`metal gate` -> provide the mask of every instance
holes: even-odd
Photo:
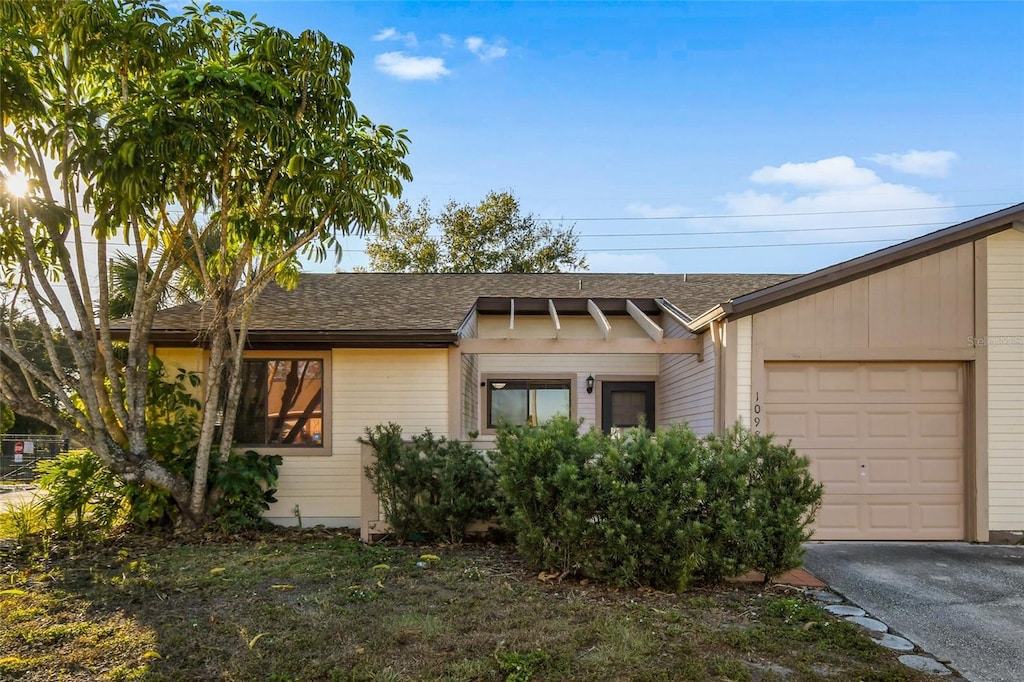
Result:
[[[0,438],[0,482],[16,481],[21,482],[28,482],[36,479],[35,466],[41,461],[55,458],[58,454],[67,449],[67,440],[60,435],[16,434],[2,434]]]

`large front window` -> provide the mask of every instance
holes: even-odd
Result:
[[[570,380],[491,380],[487,383],[488,405],[487,427],[492,429],[504,422],[518,425],[529,424],[536,425],[558,415],[571,416]]]
[[[244,361],[242,366],[240,403],[235,426],[235,441],[242,445],[291,445],[313,447],[323,447],[323,361],[319,359],[262,359]]]

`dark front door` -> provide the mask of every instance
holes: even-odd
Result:
[[[601,420],[603,432],[609,433],[614,429],[624,429],[640,425],[641,421],[652,430],[655,425],[655,382],[607,382],[602,382],[602,399]]]

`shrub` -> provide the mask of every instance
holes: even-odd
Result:
[[[239,531],[262,527],[267,523],[261,516],[275,500],[279,466],[284,462],[280,455],[262,455],[250,449],[241,454],[232,451],[227,458],[211,458],[210,484],[214,500],[212,510],[214,521],[225,531]]]
[[[592,569],[594,551],[590,548],[598,539],[593,520],[598,511],[596,492],[597,481],[589,467],[601,460],[609,443],[597,430],[580,437],[577,423],[565,417],[557,417],[538,427],[505,425],[498,430],[495,462],[505,527],[515,534],[518,549],[528,563],[538,568],[563,573]]]
[[[482,453],[475,451],[469,444],[434,436],[429,429],[422,434],[412,437],[411,443],[403,442],[401,426],[391,423],[366,429],[365,434],[359,441],[374,448],[376,455],[374,463],[366,467],[365,473],[379,498],[386,518],[396,536],[401,540],[416,538],[446,540],[454,543],[463,540],[472,522],[489,520],[495,515],[495,479],[494,472]]]
[[[94,533],[103,533],[111,530],[125,519],[128,511],[122,483],[100,460],[95,454],[87,450],[75,450],[59,454],[55,459],[41,462],[37,466],[40,487],[45,491],[38,506],[48,526],[54,533],[81,540]]]
[[[507,507],[505,518],[525,559],[535,568],[562,573],[578,572],[622,585],[648,585],[670,589],[684,589],[694,577],[710,584],[755,568],[763,572],[767,580],[799,564],[804,541],[821,497],[821,488],[809,477],[807,459],[799,457],[791,447],[773,444],[770,437],[756,435],[738,426],[721,435],[698,439],[685,425],[654,431],[636,428],[623,437],[610,438],[595,430],[582,435],[572,420],[557,418],[538,427],[504,426],[499,430],[496,460],[500,489]]]
[[[638,428],[621,438],[611,439],[612,447],[605,448],[605,455],[592,466],[599,510],[594,518],[594,527],[600,534],[600,575],[619,586],[650,585],[662,589],[683,590],[688,585],[703,553],[704,530],[695,512],[699,501],[705,497],[705,485],[699,475],[699,441],[689,429],[658,430],[654,434]]]
[[[798,455],[791,446],[772,443],[771,436],[748,434],[743,443],[748,457],[754,464],[751,470],[748,515],[750,532],[745,546],[748,553],[747,560],[751,567],[763,573],[766,581],[802,564],[803,545],[811,536],[810,526],[821,503],[823,486],[814,481],[809,472],[809,460]]]

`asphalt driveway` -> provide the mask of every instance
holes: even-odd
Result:
[[[808,544],[805,567],[836,591],[924,649],[974,682],[1019,682],[1024,679],[1024,547],[973,545],[962,543],[882,543],[834,542]]]

